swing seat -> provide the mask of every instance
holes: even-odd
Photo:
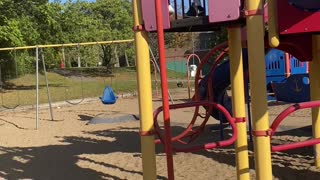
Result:
[[[104,104],[115,104],[118,97],[116,96],[115,95],[111,87],[110,86],[106,86],[103,93],[102,97],[100,97],[101,102]]]

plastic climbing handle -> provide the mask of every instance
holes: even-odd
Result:
[[[320,101],[309,101],[311,102],[307,102],[295,104],[289,107],[279,114],[273,122],[270,128],[271,132],[271,134],[270,138],[274,135],[276,130],[282,121],[292,113],[298,110],[309,108],[311,108],[320,107]],[[273,151],[283,151],[300,148],[308,146],[311,146],[320,143],[320,138],[316,138],[318,139],[313,139],[305,141],[287,144],[282,145],[272,146],[271,149]]]

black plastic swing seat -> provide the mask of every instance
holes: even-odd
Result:
[[[115,104],[117,99],[119,98],[114,94],[114,93],[111,87],[110,86],[106,86],[103,93],[102,97],[100,97],[101,102],[104,104]]]

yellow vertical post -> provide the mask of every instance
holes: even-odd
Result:
[[[311,62],[310,63],[310,70],[309,74],[310,78],[310,92],[311,100],[320,100],[320,35],[313,35],[312,39],[313,47],[313,58]],[[314,138],[320,138],[320,108],[313,108],[312,111],[312,118],[313,134]],[[320,144],[318,144],[314,146],[315,161],[315,165],[316,167],[320,167]]]
[[[277,23],[278,25],[277,14],[277,4],[276,6],[277,0],[268,0],[268,25],[269,43],[270,47],[272,47],[274,48],[279,46],[280,42],[279,37]]]
[[[147,33],[140,28],[140,30],[136,30],[134,34],[135,36],[136,60],[138,85],[139,101],[140,124],[141,140],[142,165],[143,169],[143,180],[156,180],[156,167],[155,152],[154,135],[152,134],[153,128],[153,119],[152,98],[151,77],[150,64],[149,49]],[[133,8],[134,17],[133,15],[134,23],[134,27],[142,27],[142,19],[141,0],[132,0]]]
[[[250,86],[251,95],[252,113],[253,128],[254,142],[254,152],[255,162],[256,178],[259,180],[272,180],[271,150],[270,143],[270,138],[268,135],[267,131],[269,128],[268,116],[267,103],[266,80],[266,74],[264,56],[264,35],[263,8],[263,0],[247,0],[247,36],[249,64]]]
[[[242,49],[241,42],[241,31],[240,27],[229,27],[228,30],[229,52],[230,60],[230,76],[232,87],[231,85],[232,91],[232,102],[233,116],[238,120],[245,120],[246,115],[245,106],[244,78],[243,67]],[[237,122],[237,126],[238,134],[237,140],[235,144],[236,153],[237,175],[237,180],[247,180],[250,178],[249,173],[248,147],[247,140],[247,135],[246,122],[245,121],[241,122]]]

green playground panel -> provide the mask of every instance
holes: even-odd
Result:
[[[167,61],[166,66],[168,71],[169,70],[174,71],[180,73],[187,73],[186,61],[184,58],[183,60]],[[203,74],[207,74],[209,72],[210,68],[210,66],[209,65],[205,65],[203,69]],[[196,61],[192,62],[192,61],[191,59],[190,64],[194,64],[198,65],[198,62]]]

